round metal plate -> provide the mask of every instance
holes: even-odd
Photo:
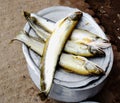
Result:
[[[93,58],[89,59],[92,61],[96,63],[106,71],[106,75],[101,77],[95,76],[84,76],[78,75],[71,73],[69,73],[63,70],[58,68],[56,71],[54,79],[54,82],[49,95],[51,97],[58,100],[65,101],[74,102],[83,100],[89,97],[90,97],[90,92],[91,90],[91,96],[95,95],[100,89],[101,88],[104,81],[108,75],[111,69],[113,61],[113,58],[112,47],[105,49],[106,55],[105,57]],[[24,45],[23,46],[23,52],[27,61],[28,65],[28,69],[31,77],[37,87],[40,88],[40,72],[38,68],[39,68],[40,61],[40,57],[31,50]],[[51,7],[38,12],[38,15],[42,16],[56,22],[57,21],[62,18],[66,16],[68,14],[77,10],[78,9],[66,7],[60,6],[54,6],[56,7]],[[83,12],[83,16],[81,21],[80,22],[77,27],[83,29],[88,30],[104,38],[106,38],[106,37],[104,33],[96,23],[91,16]],[[28,32],[30,33],[30,35],[36,36],[36,35],[33,30],[32,30],[28,24],[26,24],[24,29]],[[94,88],[95,89],[97,89],[96,92],[93,93]],[[82,96],[80,97],[78,99],[78,96]],[[83,93],[82,94],[82,95],[79,94]],[[89,93],[87,93],[88,91]],[[76,97],[77,95],[77,99]]]

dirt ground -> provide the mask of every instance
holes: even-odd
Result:
[[[7,0],[0,0],[0,66],[0,103],[62,103],[51,99],[49,99],[44,102],[41,101],[38,95],[39,91],[35,86],[31,79],[30,79],[26,63],[21,47],[21,43],[17,42],[10,44],[10,40],[15,37],[16,34],[21,30],[22,30],[26,22],[22,14],[23,9],[24,10],[32,12],[36,12],[47,7],[59,5],[64,5],[78,8],[92,15],[100,26],[104,29],[107,35],[110,39],[113,45],[114,57],[114,62],[112,70],[109,77],[108,78],[107,82],[101,92],[93,98],[89,99],[90,100],[94,100],[103,103],[120,103],[120,52],[118,51],[120,46],[119,47],[120,23],[120,3],[116,0],[85,0],[87,3],[84,2],[84,0],[51,0],[53,1],[47,0],[41,1],[43,0],[11,0],[13,1]],[[117,45],[117,49],[116,47],[115,45]]]

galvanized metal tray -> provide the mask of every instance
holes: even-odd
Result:
[[[57,68],[55,75],[54,80],[49,96],[57,100],[69,102],[77,102],[83,100],[87,99],[86,98],[94,96],[102,87],[104,83],[105,80],[109,74],[111,70],[113,61],[113,55],[112,48],[110,47],[104,50],[107,56],[103,57],[90,58],[90,60],[96,63],[105,70],[106,74],[107,75],[101,76],[84,76],[71,73],[69,73],[60,68]],[[25,56],[26,60],[28,64],[28,68],[30,75],[30,76],[37,87],[40,89],[40,72],[39,68],[40,62],[40,56],[35,53],[24,45],[23,46],[23,52]],[[65,16],[70,13],[79,10],[77,9],[68,7],[60,6],[55,6],[39,11],[37,14],[44,17],[56,22],[57,21]],[[89,14],[83,12],[83,16],[77,27],[78,28],[84,29],[94,33],[106,39],[106,35],[104,33],[101,29]],[[28,33],[29,31],[30,35],[37,36],[27,23],[24,28]]]

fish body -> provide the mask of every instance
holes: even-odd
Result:
[[[77,34],[80,35],[79,31],[75,30],[74,29],[82,15],[82,13],[80,12],[76,12],[63,19],[59,21],[54,25],[54,23],[52,24],[51,29],[48,29],[47,25],[48,27],[49,22],[46,22],[49,20],[39,19],[34,15],[32,14],[31,16],[34,16],[34,17],[31,18],[30,15],[24,12],[24,15],[29,22],[30,25],[41,38],[43,41],[39,41],[34,38],[27,35],[26,33],[22,32],[15,38],[14,39],[14,40],[18,40],[24,43],[33,50],[37,53],[41,55],[42,57],[40,68],[40,78],[41,76],[40,87],[41,88],[40,95],[42,100],[45,100],[48,95],[51,88],[53,79],[57,64],[58,64],[66,70],[68,70],[75,73],[83,75],[100,75],[105,73],[101,68],[94,63],[88,60],[84,57],[81,57],[84,56],[93,56],[97,54],[96,51],[99,51],[100,54],[104,54],[104,52],[100,49],[93,46],[94,42],[96,43],[105,42],[107,43],[107,40],[105,41],[99,37],[91,34],[86,36],[85,35],[78,39],[76,36]],[[39,30],[40,29],[39,26],[45,29],[45,31]],[[63,50],[68,53],[72,53],[70,54],[62,53],[62,49]],[[81,54],[83,56],[77,56],[75,55]],[[81,31],[83,35],[86,32]],[[37,20],[41,22],[41,23],[35,21]],[[70,40],[68,40],[68,38],[70,35]],[[47,24],[43,25],[41,25],[45,23]],[[90,38],[86,38],[89,36],[90,36]],[[36,23],[36,25],[33,24]],[[98,42],[95,42],[98,40]]]
[[[66,68],[64,69],[72,72],[73,72],[77,74],[86,75],[103,75],[104,73],[104,72],[100,67],[95,64],[96,63],[91,62],[84,57],[80,56],[76,56],[71,54],[67,54],[63,53],[60,58],[60,60],[59,65],[64,68]]]
[[[83,75],[102,75],[106,73],[98,66],[94,63],[85,58],[85,57],[73,55],[71,54],[62,53],[60,56],[58,64],[65,70],[78,74]],[[33,50],[41,56],[43,56],[43,52],[44,53],[43,51],[44,47],[45,44],[41,41],[39,41],[34,38],[30,36],[27,36],[29,35],[25,33],[27,32],[19,32],[21,33],[17,35],[13,40],[18,40],[24,43]],[[48,76],[48,77],[47,77],[49,81],[49,75],[50,76],[52,76],[48,74],[51,73],[51,70],[48,71],[47,70],[45,75],[41,74],[41,76],[46,76],[44,77]],[[46,99],[47,95],[46,97],[46,93],[41,93],[40,95],[42,100]],[[45,88],[45,86],[44,84],[42,88],[46,89]],[[52,54],[49,55],[51,55],[50,58],[52,58]],[[52,74],[54,75],[53,71]],[[41,72],[43,72],[42,69]],[[43,81],[42,81],[43,83],[45,82]],[[48,83],[50,82],[48,81],[47,81]]]
[[[97,35],[90,32],[86,30],[79,29],[75,29],[72,33],[71,37],[69,38],[72,40],[79,43],[84,43],[90,45],[96,46],[102,48],[106,48],[110,46],[111,45],[108,41],[108,40],[102,38]]]
[[[64,50],[65,52],[81,56],[89,57],[96,56],[105,56],[105,52],[100,48],[96,46],[92,45],[89,45],[83,42],[80,43],[80,42],[72,40],[68,40],[66,44],[65,45]],[[47,29],[48,25],[47,27],[44,25],[49,23],[49,25],[52,25],[49,27],[53,27],[53,23],[51,21],[51,23],[45,19],[44,19],[33,13],[29,14],[31,13],[24,12],[25,18],[26,18],[28,22],[31,26],[34,31],[39,31],[37,30],[35,29],[42,29],[36,25],[41,23],[41,24],[43,28],[43,24]],[[47,35],[43,33],[45,32],[39,32],[38,35],[39,36],[45,38],[43,39],[45,43],[48,37],[49,38],[50,37],[50,33],[49,35],[48,33],[49,37],[44,36],[42,35]],[[76,33],[77,29],[73,31],[75,35],[76,38],[78,34],[79,33]],[[84,36],[83,39],[86,38],[88,38],[91,36],[86,37],[88,36]],[[36,19],[37,22],[34,22],[33,18]],[[90,34],[94,37],[93,38],[97,35],[93,35],[92,34]],[[91,39],[92,37],[90,38],[91,40],[92,41],[93,39]],[[54,28],[55,30],[55,25]],[[46,30],[45,27],[44,29]],[[34,28],[35,27],[37,28]]]
[[[74,29],[70,38],[70,39],[80,43],[84,43],[88,45],[91,45],[96,46],[102,48],[106,48],[111,46],[111,45],[107,39],[102,39],[104,38],[100,37],[97,35],[86,30],[79,29],[75,28],[77,29]],[[33,13],[31,13],[31,19],[33,17],[37,22],[40,26],[41,24],[43,28],[48,31],[53,32],[53,31],[55,27],[54,28],[55,22],[48,19],[46,19],[37,15]],[[42,22],[43,19],[44,22]],[[49,26],[46,25],[50,24],[49,25]]]
[[[68,53],[80,56],[88,57],[99,56],[105,56],[105,52],[100,48],[95,46],[84,44],[86,43],[78,43],[71,40],[68,40],[64,48],[64,51]]]
[[[58,63],[63,69],[68,70],[74,73],[76,73],[82,75],[97,75],[104,74],[104,71],[98,66],[94,63],[90,62],[89,60],[84,57],[74,55],[65,53],[62,53],[60,57],[59,63]],[[21,32],[12,40],[18,40],[24,43],[25,44],[41,56],[43,56],[43,52],[44,46],[46,44],[42,43],[39,39],[39,41],[34,38],[27,35],[26,32]],[[73,41],[69,41],[68,43],[69,43]],[[84,48],[86,48],[85,46]]]
[[[46,43],[44,48],[44,52],[41,62],[41,84],[40,82],[41,90],[41,97],[47,96],[50,90],[52,83],[56,67],[59,57],[66,42],[71,33],[77,24],[81,17],[82,13],[80,12],[74,12],[73,14],[59,21],[56,25],[56,27],[51,36]]]

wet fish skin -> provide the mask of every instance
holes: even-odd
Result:
[[[91,62],[85,58],[80,56],[76,56],[71,54],[62,53],[60,57],[59,63],[58,63],[63,69],[68,70],[74,73],[76,73],[82,75],[98,75],[105,74],[105,72],[98,66],[94,63]],[[18,40],[24,43],[33,50],[41,56],[43,55],[44,43],[41,43],[43,42],[39,40],[39,41],[34,38],[30,36],[27,36],[29,35],[25,33],[27,32],[23,32],[23,31],[19,33],[12,41],[14,40]]]
[[[44,85],[43,87],[45,87]]]
[[[64,70],[67,70],[71,72],[73,72],[77,74],[86,75],[102,75],[106,73],[102,70],[104,69],[102,69],[94,63],[92,62],[91,62],[84,57],[80,56],[77,56],[70,54],[63,53],[60,58],[59,65],[64,68],[66,69]]]
[[[105,52],[100,48],[90,45],[84,43],[80,43],[72,40],[68,40],[65,46],[65,47],[64,51],[68,53],[72,53],[73,54],[87,57],[96,56],[105,56]],[[38,17],[38,15],[31,13],[32,14],[25,12],[24,11],[25,15],[29,16],[26,18],[30,18],[28,19],[27,19],[29,23],[32,22],[34,22],[32,18],[34,17],[35,20],[35,18],[40,19],[40,21],[43,25],[44,21],[46,23],[47,22],[48,23],[50,22],[45,21],[47,20],[40,17]],[[39,31],[39,36],[41,37],[44,33],[42,35]],[[37,26],[36,25],[36,22],[31,25],[33,25]],[[33,28],[33,30],[37,31],[35,29],[37,28]],[[30,15],[33,16],[31,19]],[[49,24],[52,24],[52,26],[55,26],[51,23]],[[46,38],[43,40],[46,41]],[[42,29],[39,27],[38,27],[38,28]],[[43,23],[42,21],[43,19]]]
[[[80,43],[80,44],[73,43],[75,42],[73,41],[68,40],[64,48],[64,51],[71,54],[82,56],[89,57],[97,55],[97,56],[100,55],[98,56],[103,56],[105,55],[104,51],[103,51],[99,48],[98,48],[84,44]],[[43,55],[44,42],[39,39],[38,38],[29,36],[29,34],[25,33],[27,32],[22,31],[12,40],[18,40],[24,43],[30,48],[34,51],[41,56]]]
[[[94,46],[102,48],[106,48],[111,46],[111,45],[108,40],[102,38],[97,35],[90,32],[86,30],[79,29],[75,29],[72,33],[71,37],[69,38],[72,40],[79,43],[83,43]]]
[[[30,13],[29,13],[25,11],[23,12],[24,16],[28,22],[29,24],[33,29],[39,37],[45,41],[49,38],[50,34],[44,30],[39,27],[38,25],[34,25],[36,23],[37,24],[37,20],[36,19],[32,17],[31,19],[30,17]]]
[[[88,62],[88,60],[83,57],[79,56],[77,56],[70,54],[62,53],[60,57],[59,64],[62,68],[63,66],[63,69],[66,69],[74,73],[80,74],[81,76],[81,74],[88,75],[92,74],[93,76],[93,74],[96,75],[104,74],[104,71],[100,69],[100,70],[97,69],[101,68],[97,66],[97,65],[90,62]],[[38,41],[32,37],[29,36],[24,32],[23,31],[19,33],[13,40],[18,40],[24,43],[33,50],[41,56],[43,55],[44,43],[43,43],[39,41]],[[86,61],[87,61],[87,62],[84,67],[84,69],[82,72],[81,69],[82,65],[80,65],[81,60],[83,61],[81,62]],[[79,65],[77,70],[77,68],[75,68],[73,69],[74,66],[77,67],[74,65],[73,65],[72,61],[73,62],[78,63],[75,65]],[[73,66],[69,66],[72,64]],[[82,59],[77,59],[80,58]],[[90,69],[93,68],[95,69]],[[71,60],[72,62],[70,62]],[[65,62],[67,63],[64,63]]]
[[[44,49],[44,53],[41,61],[41,86],[40,84],[41,88],[41,94],[44,95],[42,94],[48,95],[49,92],[51,87],[55,71],[57,63],[58,60],[64,46],[68,38],[75,27],[80,19],[82,15],[82,13],[80,12],[76,12],[67,17],[59,21],[56,25],[55,29],[45,45]],[[75,15],[76,16],[71,16],[71,15]]]
[[[104,39],[95,34],[92,33],[86,30],[78,29],[74,29],[74,32],[73,30],[72,34],[70,38],[72,40],[76,40],[74,41],[81,43],[79,42],[85,43],[89,45],[97,46],[98,47],[103,48],[107,48],[111,46],[110,42],[106,39]],[[30,17],[34,17],[32,18],[36,19],[37,22],[40,26],[41,24],[43,28],[48,31],[53,32],[54,28],[55,22],[45,18],[39,16],[33,13],[29,13],[31,14]],[[49,26],[50,27],[46,26],[46,22],[48,26],[49,23]],[[43,19],[44,23],[42,21]]]
[[[100,48],[95,46],[84,44],[86,43],[77,43],[71,40],[68,40],[64,48],[64,51],[71,54],[82,56],[87,57],[100,56],[105,56],[105,52]]]

